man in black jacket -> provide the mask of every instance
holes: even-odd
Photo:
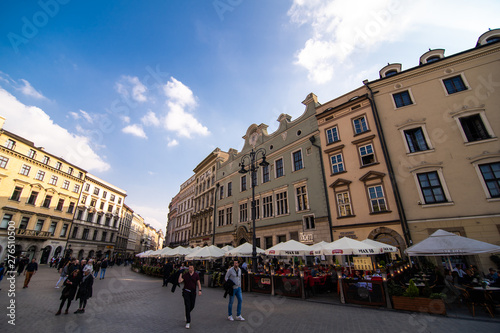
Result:
[[[32,276],[35,274],[38,269],[38,264],[37,264],[35,259],[32,259],[32,262],[27,265],[26,270],[24,274],[26,275],[23,288],[27,288]]]
[[[173,270],[173,266],[170,260],[167,260],[163,267],[163,285],[161,286],[167,286],[169,281],[170,276]]]

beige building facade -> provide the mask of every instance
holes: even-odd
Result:
[[[5,120],[0,116],[0,262],[6,258],[8,247],[10,255],[25,256],[44,264],[53,257],[63,257],[74,214],[85,178],[86,171],[48,152],[42,147],[38,147],[32,142],[2,128]],[[15,237],[7,237],[7,232],[15,232]],[[16,249],[12,254],[11,248]]]
[[[500,130],[500,29],[485,32],[479,39],[475,47],[447,57],[443,49],[429,50],[420,57],[419,66],[405,70],[401,70],[401,64],[389,64],[380,71],[380,79],[369,82],[364,82],[375,102],[376,112],[379,117],[407,219],[413,243],[417,243],[438,229],[442,229],[485,242],[500,245],[500,143],[498,139]],[[484,273],[493,265],[488,254],[453,258],[454,263],[477,264]]]

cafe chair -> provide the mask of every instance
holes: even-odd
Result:
[[[491,305],[486,295],[487,295],[486,291],[480,290],[475,290],[470,292],[465,290],[465,291],[468,295],[466,299],[466,304],[468,305],[469,309],[472,313],[472,316],[475,317],[475,308],[476,306],[480,306],[484,308],[489,314],[492,318],[494,317]]]

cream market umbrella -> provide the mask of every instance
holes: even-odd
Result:
[[[227,251],[224,255],[224,256],[229,257],[252,257],[252,254],[253,248],[252,244],[247,242],[231,250]],[[257,255],[261,254],[265,254],[264,250],[258,247],[256,247],[256,251]]]
[[[473,255],[483,253],[495,253],[500,252],[500,246],[461,236],[439,229],[426,239],[406,249],[405,252],[410,256],[440,256],[463,255]]]
[[[346,237],[340,239],[328,244],[321,252],[325,255],[373,255],[383,253],[382,247],[377,247]]]
[[[186,261],[187,260],[204,260],[215,259],[220,258],[224,256],[225,251],[224,251],[216,246],[212,245],[201,248],[185,256]]]
[[[366,239],[361,242],[363,243],[374,246],[375,247],[382,248],[384,252],[385,253],[398,252],[398,248],[387,244],[370,239]]]
[[[191,249],[182,247],[183,246],[179,246],[173,249],[172,249],[163,255],[165,256],[168,257],[181,257],[191,253]]]
[[[233,250],[234,248],[234,247],[230,245],[225,245],[227,246],[222,247],[222,250],[226,251],[226,252],[230,250]]]
[[[153,257],[159,257],[159,253],[161,252],[161,249],[153,251],[148,254],[148,257],[152,258]]]
[[[148,255],[152,252],[153,252],[152,250],[148,250],[148,251],[143,252],[137,255],[137,256],[141,258],[145,258],[149,256]]]
[[[266,255],[283,256],[299,256],[310,255],[311,247],[309,246],[294,240],[290,240],[286,242],[282,242],[264,251]]]
[[[162,249],[161,249],[158,254],[161,257],[166,257],[166,255],[170,250],[171,252],[172,248],[166,247]]]
[[[310,246],[311,250],[310,255],[320,255],[322,254],[322,250],[330,243],[323,241],[319,242]]]

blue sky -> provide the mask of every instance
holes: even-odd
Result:
[[[379,70],[388,63],[401,63],[404,70],[418,65],[418,58],[429,49],[444,48],[449,55],[474,47],[478,37],[489,28],[499,28],[500,3],[496,1],[371,1],[264,0],[104,1],[45,0],[37,1],[7,1],[0,2],[0,116],[7,118],[4,128],[22,136],[128,192],[126,203],[155,227],[164,230],[169,202],[199,162],[217,147],[225,151],[231,148],[240,150],[243,145],[242,137],[251,124],[269,124],[269,133],[277,129],[277,119],[281,113],[289,114],[295,119],[305,110],[301,102],[311,91],[323,102],[327,102],[361,85],[364,79],[377,79]]]

